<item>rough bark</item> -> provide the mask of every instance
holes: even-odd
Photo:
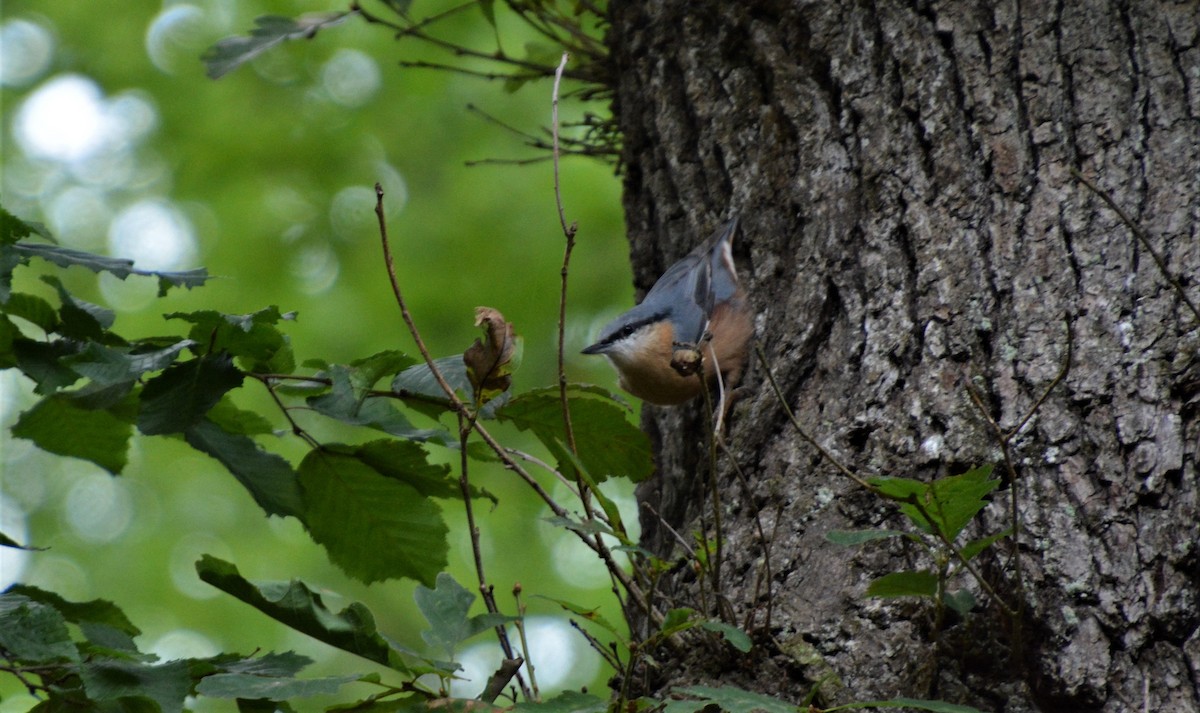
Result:
[[[981,562],[1000,595],[1025,611],[1017,622],[970,582],[980,606],[936,630],[924,602],[863,598],[866,583],[883,573],[928,563],[898,542],[841,548],[824,539],[829,530],[903,525],[896,510],[838,473],[793,431],[757,364],[732,415],[729,452],[718,463],[726,539],[725,593],[740,619],[753,611],[762,624],[766,596],[754,588],[765,558],[753,521],[758,512],[769,533],[774,618],[756,661],[730,666],[704,652],[665,662],[649,686],[720,681],[799,701],[826,665],[842,680],[836,701],[907,694],[972,704],[984,710],[1200,711],[1200,506],[1197,495],[1198,320],[1131,230],[1070,172],[1073,167],[1108,192],[1142,229],[1193,302],[1200,302],[1200,12],[1195,2],[669,2],[613,2],[610,42],[617,81],[615,111],[624,138],[625,204],[635,272],[641,288],[729,214],[743,217],[736,256],[759,313],[759,340],[798,420],[843,462],[859,472],[931,479],[1002,459],[999,442],[966,390],[969,380],[983,396],[988,415],[1006,430],[1018,425],[1057,376],[1072,340],[1071,369],[1012,443],[1017,482],[1006,481],[971,533],[996,532],[1011,523],[1007,505],[1015,485],[1022,526],[1018,546],[1003,542]],[[706,502],[705,421],[696,407],[646,410],[643,421],[657,441],[660,473],[641,498],[677,529],[687,532]],[[674,546],[664,527],[643,509],[646,544],[666,555]],[[696,584],[685,572],[663,585],[666,597],[696,604]],[[733,460],[749,475],[749,495],[733,475]]]

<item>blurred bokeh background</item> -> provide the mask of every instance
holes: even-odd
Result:
[[[525,339],[524,361],[513,388],[523,390],[555,383],[555,331],[563,238],[558,225],[550,163],[465,165],[470,160],[536,158],[519,138],[468,110],[469,103],[523,131],[538,134],[549,125],[551,82],[532,82],[516,90],[462,74],[401,68],[399,58],[454,62],[454,56],[414,42],[397,43],[388,31],[353,18],[309,41],[290,42],[217,81],[206,79],[199,55],[217,39],[249,31],[256,16],[344,9],[336,0],[125,0],[121,2],[8,2],[0,19],[0,97],[3,114],[1,199],[11,213],[46,223],[62,245],[133,259],[149,270],[206,267],[216,277],[205,287],[156,299],[153,279],[122,281],[35,264],[20,287],[44,292],[32,272],[58,273],[75,293],[118,310],[117,331],[131,337],[186,333],[185,323],[164,321],[163,313],[203,309],[247,314],[272,304],[299,316],[285,326],[298,358],[344,362],[389,348],[415,352],[390,293],[374,220],[373,183],[384,185],[399,276],[424,338],[437,356],[462,351],[478,334],[471,321],[477,304],[500,309]],[[214,462],[167,438],[136,438],[126,474],[115,479],[89,463],[49,456],[7,433],[18,414],[36,400],[28,384],[11,372],[0,375],[0,530],[45,552],[0,551],[0,587],[19,580],[77,600],[103,598],[117,603],[143,631],[141,646],[166,658],[212,655],[221,651],[295,650],[318,661],[309,674],[372,670],[372,666],[296,633],[197,580],[193,563],[204,552],[229,560],[255,581],[299,578],[326,591],[332,609],[361,600],[377,614],[381,631],[413,647],[422,647],[410,582],[358,585],[336,569],[294,520],[267,519],[237,482]],[[587,550],[544,522],[546,510],[500,468],[475,466],[473,480],[501,497],[498,507],[481,509],[485,556],[502,608],[512,611],[511,586],[520,581],[530,606],[531,653],[543,688],[601,688],[608,672],[552,604],[528,597],[539,593],[597,607],[619,621],[606,576]],[[561,181],[568,218],[581,226],[571,279],[567,333],[570,379],[612,386],[613,378],[602,360],[577,355],[599,326],[633,300],[614,167],[592,159],[565,158]],[[491,51],[497,35],[476,8],[440,25],[440,37]],[[451,572],[469,590],[476,586],[461,504],[444,502],[452,533]],[[454,692],[474,696],[499,655],[493,638],[482,636],[458,656],[472,680]],[[34,703],[11,677],[0,677],[0,713],[29,709]],[[531,38],[498,4],[499,36],[510,52]],[[238,401],[284,423],[261,390],[248,384]],[[284,434],[267,445],[296,461],[304,452],[300,440]],[[564,121],[608,109],[567,99],[561,104]],[[614,482],[611,493],[635,522],[629,486]],[[431,15],[452,3],[416,1],[414,15]],[[500,437],[530,451],[542,452],[518,434],[501,430]],[[365,441],[378,434],[336,434]]]

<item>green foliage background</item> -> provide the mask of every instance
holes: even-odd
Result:
[[[499,83],[448,73],[398,68],[400,57],[453,61],[452,57],[412,43],[396,44],[389,33],[353,18],[310,41],[285,46],[215,82],[206,78],[198,55],[216,39],[248,30],[255,16],[341,9],[338,3],[195,0],[196,30],[159,41],[147,32],[159,14],[182,6],[150,0],[101,3],[9,2],[2,20],[26,19],[52,32],[55,44],[50,66],[27,84],[3,87],[3,196],[6,207],[19,216],[56,225],[49,208],[62,176],[30,180],[37,173],[11,137],[16,109],[45,80],[70,72],[94,79],[108,97],[134,91],[153,105],[159,118],[152,134],[129,158],[152,177],[104,195],[113,210],[144,197],[161,197],[183,210],[197,230],[199,264],[218,277],[205,287],[146,302],[155,282],[111,285],[106,294],[128,298],[118,309],[117,329],[129,334],[180,333],[162,314],[203,309],[245,314],[274,304],[299,316],[285,327],[298,357],[344,362],[393,347],[414,353],[386,282],[368,189],[377,180],[385,185],[399,276],[423,334],[436,355],[460,352],[476,337],[472,309],[485,304],[501,310],[525,339],[524,361],[513,386],[517,392],[553,383],[555,320],[563,239],[558,226],[550,164],[464,166],[465,160],[532,157],[517,137],[467,111],[468,103],[534,134],[550,121],[550,83],[533,83],[511,94]],[[294,520],[266,519],[245,490],[214,462],[168,439],[137,439],[130,454],[131,466],[116,482],[92,464],[52,457],[9,435],[8,426],[34,399],[25,385],[5,379],[0,489],[27,518],[27,531],[16,530],[11,515],[0,529],[48,550],[31,554],[22,580],[76,600],[103,598],[116,602],[145,633],[142,641],[181,647],[174,655],[205,655],[222,650],[296,650],[318,660],[310,674],[332,672],[332,650],[289,631],[196,579],[193,563],[205,551],[234,562],[250,579],[302,579],[367,603],[380,619],[380,629],[406,642],[420,642],[410,583],[361,586],[336,569]],[[606,366],[575,355],[599,323],[630,301],[631,289],[619,207],[619,186],[610,166],[580,158],[563,163],[562,187],[569,219],[581,225],[571,282],[568,347],[572,380],[612,383]],[[540,520],[546,515],[501,469],[476,466],[474,482],[499,495],[500,505],[481,514],[489,572],[505,609],[511,584],[520,580],[526,593],[612,606],[606,580],[572,581],[561,572],[601,571],[581,546],[556,547],[555,539],[568,539]],[[330,59],[347,50],[363,52],[379,65],[381,87],[365,104],[350,109],[332,100],[322,78]],[[96,512],[111,498],[129,503],[129,521],[116,539],[96,538],[72,514]],[[474,11],[449,20],[442,35],[479,48],[494,47],[495,35]],[[474,582],[462,513],[447,509],[452,535],[451,570],[464,585]],[[322,290],[298,268],[305,255],[336,259],[337,280]],[[108,304],[93,274],[77,269],[60,274],[74,294]],[[519,48],[526,38],[515,19],[497,16],[506,49]],[[97,223],[77,247],[102,251],[108,224]],[[29,705],[5,680],[0,711],[22,710]],[[335,196],[354,186],[364,198],[349,211],[335,209]],[[265,391],[249,387],[241,397],[247,407],[269,412]],[[279,450],[297,461],[304,451],[301,441],[282,435]],[[536,452],[529,438],[511,428],[499,434]],[[450,4],[416,2],[414,11],[424,15]],[[561,107],[567,121],[584,110],[570,100]],[[22,283],[23,290],[49,295],[49,286]],[[563,557],[577,558],[561,570],[547,564]]]

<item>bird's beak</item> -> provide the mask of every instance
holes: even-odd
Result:
[[[583,354],[591,355],[602,354],[607,350],[605,343],[596,343],[587,347],[580,352]]]

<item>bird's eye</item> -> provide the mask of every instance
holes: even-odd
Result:
[[[627,325],[620,330],[619,334],[621,338],[625,338],[631,336],[637,329],[632,325]]]

